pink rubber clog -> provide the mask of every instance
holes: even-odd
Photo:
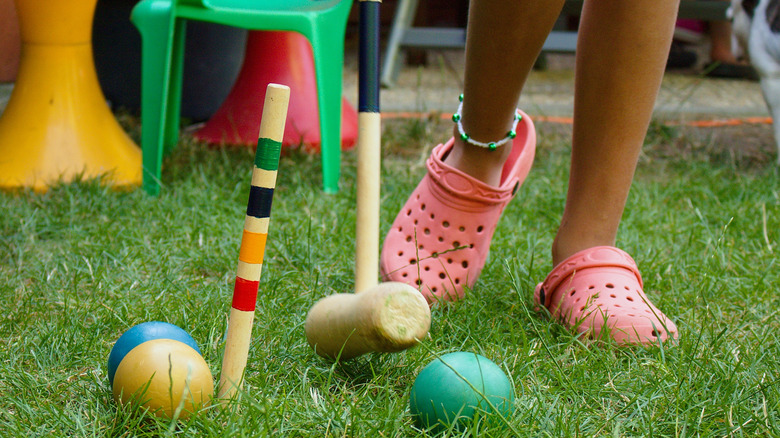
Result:
[[[380,267],[384,281],[404,282],[418,288],[431,304],[440,300],[458,300],[464,297],[464,287],[473,287],[486,261],[492,237],[501,214],[528,174],[535,154],[536,135],[532,120],[523,112],[518,124],[510,156],[504,165],[500,187],[490,186],[444,163],[445,158],[453,146],[454,139],[435,147],[426,164],[428,171],[397,216],[383,244]]]
[[[629,254],[615,247],[601,246],[578,252],[556,266],[543,282],[537,286],[534,295],[534,302],[547,308],[556,319],[580,333],[586,333],[593,338],[600,338],[604,327],[609,328],[609,336],[619,344],[654,344],[678,338],[676,325],[651,303],[644,293],[642,287],[642,279],[636,264]]]

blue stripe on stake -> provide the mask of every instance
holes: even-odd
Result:
[[[251,186],[247,209],[247,215],[258,218],[270,218],[271,207],[273,198],[274,189],[255,186]]]
[[[380,24],[379,15],[381,2],[377,1],[365,1],[360,1],[359,34],[359,76],[359,95],[358,112],[380,113],[379,88],[379,66],[380,62],[379,51],[379,34]]]

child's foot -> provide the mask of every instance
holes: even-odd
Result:
[[[381,269],[384,280],[404,282],[418,288],[430,303],[440,300],[456,300],[464,297],[463,287],[472,287],[483,268],[496,225],[504,209],[526,177],[533,161],[536,139],[534,127],[529,117],[524,114],[516,129],[517,135],[511,144],[512,150],[503,168],[500,184],[495,188],[443,162],[453,147],[454,139],[435,147],[426,164],[428,171],[397,216],[384,242],[381,257]]]
[[[619,344],[654,344],[679,337],[674,323],[652,304],[643,292],[641,276],[633,259],[625,252],[614,247],[601,246],[578,252],[557,265],[544,281],[536,287],[534,298],[535,304],[545,306],[552,315],[568,327],[595,338],[602,336],[602,330],[607,326],[609,336]]]

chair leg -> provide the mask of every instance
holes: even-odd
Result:
[[[321,149],[323,180],[323,190],[328,193],[336,193],[339,189],[341,154],[342,73],[343,47],[340,54],[321,54],[319,64],[326,64],[320,67],[316,67],[321,138]]]
[[[143,172],[143,189],[151,195],[157,195],[160,190],[160,183],[163,149],[162,127],[164,123],[165,107],[163,100],[168,75],[165,67],[168,48],[168,38],[172,5],[170,1],[144,0],[132,10],[131,19],[140,32],[142,40],[141,124],[142,128],[141,137]]]
[[[400,0],[397,6],[384,57],[384,65],[381,74],[381,84],[386,87],[392,87],[400,69],[399,54],[401,47],[401,43],[407,30],[411,27],[415,17],[418,4],[418,0]]]
[[[163,155],[174,147],[178,140],[184,39],[185,27],[183,20],[171,20],[172,2],[168,0],[143,0],[132,10],[131,19],[138,29],[142,37],[141,130],[141,137],[143,172],[143,189],[151,195],[159,194]]]
[[[319,108],[323,183],[323,190],[327,193],[336,193],[339,189],[341,154],[342,77],[344,53],[344,47],[342,43],[345,33],[345,25],[331,24],[340,20],[333,20],[329,25],[317,27],[311,37],[313,49]]]
[[[171,58],[171,66],[169,80],[169,86],[167,94],[167,101],[164,125],[165,130],[163,135],[164,155],[166,155],[172,151],[178,143],[180,130],[182,87],[183,79],[184,59],[186,36],[186,20],[176,19],[173,35]]]

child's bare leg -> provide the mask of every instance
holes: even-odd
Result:
[[[600,245],[614,245],[616,234],[664,71],[672,36],[679,0],[598,0],[586,1],[580,25],[576,64],[576,82],[572,162],[566,206],[553,248],[554,266],[578,251]]]
[[[527,175],[533,161],[536,139],[533,125],[529,119],[519,120],[513,137],[509,135],[521,90],[537,56],[561,8],[563,0],[472,0],[468,27],[464,97],[460,122],[470,139],[485,144],[506,139],[506,143],[493,151],[462,140],[456,126],[453,139],[435,147],[426,163],[427,172],[398,214],[385,239],[380,260],[382,273],[386,280],[400,281],[417,286],[430,302],[460,299],[475,283],[485,263],[493,233],[504,208]]]
[[[483,142],[497,141],[505,137],[511,125],[521,90],[549,32],[560,12],[564,0],[505,0],[497,1],[473,0],[470,5],[467,41],[463,108],[462,112],[464,129],[473,139]],[[474,177],[494,186],[499,184],[502,165],[509,155],[511,147],[505,147],[492,151],[464,143],[455,131],[456,140],[452,151],[446,159],[447,164],[463,171]]]

